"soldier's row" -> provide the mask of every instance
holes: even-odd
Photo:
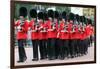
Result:
[[[23,62],[26,57],[25,51],[23,50],[24,46],[24,40],[28,39],[27,38],[28,33],[26,32],[30,31],[28,29],[29,27],[32,32],[31,33],[31,37],[33,48],[33,61],[36,60],[38,60],[39,56],[38,58],[38,45],[40,49],[40,51],[41,59],[45,59],[47,56],[49,60],[54,59],[59,56],[62,58],[60,59],[64,59],[64,55],[66,55],[64,52],[67,51],[67,57],[70,55],[72,57],[73,57],[80,54],[86,54],[86,53],[88,50],[88,44],[89,46],[88,42],[91,40],[88,41],[88,40],[93,33],[93,27],[89,24],[85,26],[84,27],[81,22],[80,25],[76,24],[75,23],[74,25],[72,20],[71,20],[66,24],[64,19],[63,18],[61,22],[60,23],[60,27],[58,27],[57,19],[55,25],[56,26],[52,26],[53,23],[51,17],[50,19],[45,22],[45,23],[41,20],[39,20],[39,26],[35,25],[34,26],[35,22],[33,18],[28,24],[27,20],[24,21],[23,25],[20,25],[21,21],[22,20],[18,20],[15,25],[19,30],[17,33],[18,46],[19,50],[19,61]],[[68,49],[69,50],[65,50],[64,48]],[[56,53],[60,52],[59,55]],[[56,50],[59,48],[61,50]]]
[[[33,59],[31,60],[36,61],[39,59],[39,54],[37,53],[40,52],[40,56],[41,60],[48,58],[49,60],[53,60],[58,58],[63,59],[66,57],[71,58],[78,56],[87,54],[88,50],[88,48],[90,36],[92,36],[93,32],[93,27],[91,26],[91,22],[90,18],[86,23],[88,25],[83,24],[82,26],[82,23],[84,23],[84,19],[83,17],[85,16],[81,17],[81,19],[82,20],[78,19],[80,17],[74,17],[74,14],[72,13],[70,13],[69,17],[68,15],[69,19],[67,21],[66,18],[65,12],[64,12],[62,17],[60,21],[59,27],[58,28],[58,23],[59,19],[56,19],[59,17],[53,19],[51,12],[51,11],[53,12],[54,11],[50,10],[49,9],[48,14],[50,13],[49,17],[46,18],[48,19],[44,21],[42,20],[44,19],[40,18],[44,16],[40,14],[42,13],[38,13],[38,21],[36,21],[37,17],[33,17],[35,14],[33,16],[34,11],[35,10],[31,11],[31,15],[33,15],[32,17],[30,22],[26,21],[28,20],[23,20],[25,16],[26,13],[24,13],[25,11],[25,7],[23,12],[23,10],[20,10],[20,19],[16,22],[15,26],[16,26],[18,30],[17,33],[18,46],[19,52],[19,61],[17,62],[24,62],[27,58],[24,48],[24,40],[28,39],[27,38],[28,33],[26,33],[30,30],[32,31],[31,34],[31,38],[33,49]],[[38,45],[39,46],[39,52],[38,50]],[[76,19],[73,20],[73,18],[76,18]],[[77,21],[80,20],[79,22]]]

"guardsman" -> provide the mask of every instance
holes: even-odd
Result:
[[[30,14],[31,20],[29,24],[29,28],[31,31],[31,37],[33,49],[33,57],[32,61],[38,61],[39,57],[38,56],[38,32],[37,19],[37,11],[35,9],[31,9],[30,12]]]
[[[85,43],[86,45],[85,50],[85,54],[89,53],[88,52],[88,47],[90,47],[90,40],[91,32],[93,32],[93,28],[91,27],[91,23],[92,23],[91,19],[88,19],[87,17],[87,21],[86,30],[86,38]]]
[[[83,56],[84,54],[85,49],[86,45],[86,39],[85,41],[86,37],[86,31],[85,26],[84,22],[85,24],[84,19],[85,17],[84,16],[80,16],[80,21],[78,22],[80,22],[79,26],[79,30],[80,34],[79,32],[80,37],[79,40],[80,38],[79,44],[78,48],[79,46],[79,56]]]
[[[25,7],[21,7],[19,11],[20,19],[16,22],[15,26],[17,27],[17,33],[18,47],[19,57],[19,61],[17,62],[24,62],[27,58],[24,47],[25,42],[24,44],[24,42],[27,38],[28,24],[28,23],[25,19],[25,18],[27,15],[27,9]]]
[[[46,51],[47,52],[46,48],[47,50],[46,45],[46,41],[47,29],[46,25],[43,20],[44,18],[44,14],[41,10],[38,14],[39,27],[39,43],[40,55],[40,60],[45,59],[46,59],[47,55]]]
[[[92,46],[92,37],[93,33],[92,20],[90,19],[88,19],[88,25],[87,23],[88,31],[89,31],[88,34],[89,46],[88,44],[89,47]]]
[[[73,26],[74,20],[74,14],[72,13],[69,14],[69,20],[68,29],[70,32],[69,37],[70,41],[69,39],[70,42],[69,45],[70,57],[73,58],[74,58],[75,52],[75,48],[74,50],[75,45],[74,47],[75,43],[75,41],[73,36],[75,31],[74,28],[74,24]]]
[[[90,20],[90,48],[92,45],[93,39],[93,35],[94,29],[92,24],[92,20]]]
[[[55,58],[55,41],[57,34],[56,30],[57,32],[57,24],[53,22],[54,15],[54,11],[52,10],[48,10],[48,17],[49,19],[47,23],[48,27],[48,31],[47,35],[48,39],[48,44],[47,42],[48,46],[47,44],[48,50],[48,56],[49,60],[54,60]]]
[[[67,18],[66,13],[64,10],[62,13],[62,21],[60,23],[60,37],[59,37],[61,42],[60,49],[60,59],[64,59],[66,55],[67,57],[68,55],[69,50],[68,45],[68,41],[69,37],[68,28],[66,21],[67,21],[66,18]]]
[[[44,25],[46,30],[44,39],[45,41],[46,50],[45,55],[46,53],[46,59],[48,56],[48,49],[47,45],[49,45],[47,43],[48,39],[47,35],[48,31],[48,15],[46,10],[44,13],[44,18],[43,16],[44,21]]]
[[[84,30],[82,37],[83,35],[83,40],[84,38],[83,42],[84,46],[83,51],[83,55],[86,55],[88,52],[88,42],[87,37],[88,39],[87,32],[87,25],[86,27],[87,24],[86,19],[87,18],[83,17],[83,23],[84,21],[83,28],[83,32]]]
[[[80,35],[79,28],[78,23],[79,25],[79,15],[77,13],[74,17],[74,28],[73,39],[75,42],[74,47],[75,45],[74,50],[75,56],[76,58],[79,54],[79,45],[80,39],[79,41]]]
[[[59,17],[59,12],[58,11],[54,11],[54,23],[56,23],[57,27],[56,25],[56,29],[55,34],[56,32],[55,36],[56,34],[55,43],[55,58],[57,59],[59,55],[59,38],[58,29],[58,25],[59,19],[58,21]]]
[[[81,52],[81,30],[82,24],[80,20],[80,16],[78,15],[76,15],[76,19],[78,23],[77,22],[76,32],[76,36],[75,34],[76,40],[76,45],[75,49],[76,53],[76,56],[80,56],[81,55],[80,50]]]

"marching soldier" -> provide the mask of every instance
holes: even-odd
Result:
[[[48,56],[48,49],[47,45],[49,44],[47,44],[48,38],[47,34],[48,32],[48,15],[46,11],[44,13],[44,18],[43,16],[44,20],[44,25],[46,30],[44,38],[45,42],[46,50],[46,59]]]
[[[79,21],[80,17],[77,13],[75,16],[75,22],[74,20],[76,28],[75,29],[75,36],[74,36],[76,41],[75,46],[75,57],[80,56],[80,49],[79,51],[80,47],[80,37],[81,39],[80,34],[80,19]]]
[[[19,11],[20,19],[16,22],[15,26],[17,27],[17,33],[18,47],[19,57],[19,61],[17,62],[24,62],[27,58],[24,47],[24,42],[27,38],[28,24],[28,23],[25,19],[25,18],[27,15],[27,9],[25,7],[21,7]]]
[[[47,42],[48,46],[47,45],[48,49],[48,56],[49,60],[54,60],[55,58],[55,41],[57,34],[56,30],[57,32],[57,23],[54,23],[53,21],[54,15],[54,11],[52,10],[48,10],[48,17],[49,19],[47,25],[48,23],[48,31],[47,35],[48,39],[48,44]]]
[[[57,59],[59,55],[59,45],[60,47],[59,42],[59,34],[58,25],[59,19],[58,21],[59,17],[59,12],[58,11],[54,11],[54,23],[56,23],[57,27],[56,25],[57,29],[55,32],[56,33],[55,44],[55,58]]]
[[[76,56],[80,56],[81,55],[80,51],[81,53],[81,30],[82,24],[80,20],[80,16],[78,15],[76,15],[76,19],[78,23],[76,25],[76,36],[75,34],[76,40],[76,45],[75,49],[76,53]]]
[[[83,56],[85,51],[86,45],[86,33],[85,24],[84,20],[85,22],[85,17],[84,16],[80,16],[80,22],[79,26],[80,38],[79,47],[78,45],[79,49],[79,56]]]
[[[92,20],[90,20],[90,48],[92,45],[93,40],[93,36],[94,28],[93,30]]]
[[[92,35],[93,29],[91,26],[92,21],[89,19],[87,19],[86,32],[86,38],[87,36],[86,41],[85,54],[89,53],[88,52],[88,47],[90,47],[90,36]]]
[[[30,20],[29,27],[31,31],[31,37],[33,49],[33,57],[32,61],[37,61],[39,59],[38,54],[38,25],[36,19],[37,21],[36,17],[37,19],[37,11],[35,9],[31,9],[30,12],[31,22]]]
[[[88,37],[89,45],[88,46],[90,47],[92,43],[92,36],[93,32],[92,21],[91,19],[88,19],[88,24],[87,25],[89,33],[88,31]]]
[[[44,13],[43,12],[39,12],[38,14],[39,24],[40,25],[39,30],[39,43],[40,55],[41,59],[40,57],[41,61],[42,59],[46,59],[47,55],[47,50],[45,49],[47,49],[46,45],[46,41],[47,29],[46,25],[43,20],[44,18]]]
[[[60,39],[61,43],[60,48],[60,59],[64,59],[66,55],[68,57],[69,50],[68,46],[69,40],[68,42],[69,37],[69,33],[67,24],[66,23],[67,20],[66,19],[67,15],[66,17],[66,12],[64,12],[66,11],[62,12],[62,20],[60,24]]]
[[[74,23],[73,28],[74,30],[72,36],[73,36],[74,46],[74,55],[76,58],[79,54],[79,39],[80,37],[79,32],[80,34],[78,25],[79,21],[79,15],[75,14],[77,15],[74,15]]]
[[[74,50],[75,45],[74,47],[75,43],[75,41],[73,36],[75,31],[74,28],[74,24],[73,26],[74,20],[74,15],[75,14],[71,13],[69,15],[69,20],[68,29],[70,33],[69,36],[70,41],[69,39],[70,42],[69,45],[70,57],[73,58],[75,54],[75,48]]]

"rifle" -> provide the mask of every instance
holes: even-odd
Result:
[[[55,30],[56,30],[56,23],[54,21],[51,25],[52,29]]]
[[[25,21],[24,20],[20,20],[20,23],[18,27],[17,28],[17,29],[20,33],[22,30],[23,25],[24,26]]]
[[[75,31],[76,26],[74,24],[72,27],[71,33],[74,33]]]

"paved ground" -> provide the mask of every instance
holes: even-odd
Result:
[[[17,63],[18,59],[18,48],[16,46],[15,51],[15,63],[16,67],[18,65],[30,65],[41,64],[45,64],[49,63],[47,64],[58,63],[63,63],[67,62],[65,63],[74,62],[78,62],[82,61],[80,62],[89,61],[93,61],[94,59],[94,46],[90,47],[88,49],[88,54],[80,57],[78,57],[71,59],[72,58],[68,59],[66,58],[63,60],[55,59],[57,60],[48,60],[48,59],[36,61],[32,61],[32,53],[33,55],[32,51],[32,47],[29,47],[25,48],[25,49],[27,56],[27,60],[23,63]],[[40,55],[39,54],[39,56],[40,56]]]

